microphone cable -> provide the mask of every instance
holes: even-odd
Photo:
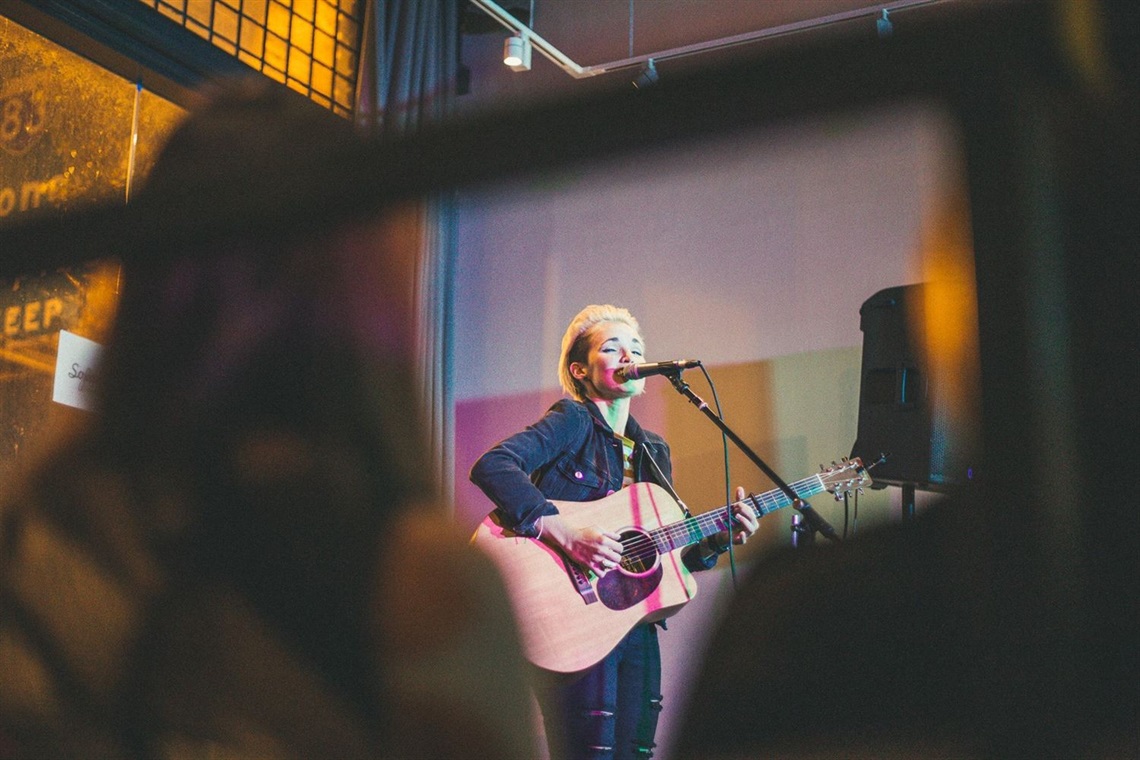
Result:
[[[859,500],[859,491],[857,488],[854,493],[853,500],[850,491],[845,490],[843,495],[844,509],[844,524],[842,537],[845,541],[848,537],[848,520],[850,512],[850,534],[853,538],[856,533],[857,527]]]
[[[844,518],[842,538],[846,540],[848,536],[849,501],[849,493],[845,491],[843,495],[844,511]]]
[[[737,590],[737,570],[733,537],[733,521],[731,483],[728,438],[726,432],[721,430],[726,505],[728,512],[728,537],[727,550],[733,591]],[[718,418],[723,422],[724,418],[715,385],[709,373],[704,365],[700,363],[699,367],[707,382],[711,391]]]

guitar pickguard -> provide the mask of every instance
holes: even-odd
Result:
[[[634,606],[646,599],[657,589],[661,582],[663,570],[659,562],[652,573],[641,575],[629,575],[618,569],[608,572],[598,580],[596,588],[598,598],[605,607],[614,610],[624,610]]]

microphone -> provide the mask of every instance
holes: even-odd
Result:
[[[700,360],[684,359],[678,360],[627,365],[619,368],[614,372],[614,377],[621,382],[640,379],[656,375],[678,373],[683,370],[701,366]]]

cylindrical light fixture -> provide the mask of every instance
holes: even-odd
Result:
[[[504,44],[503,63],[515,71],[528,71],[531,67],[532,46],[528,38],[522,34],[506,38]]]
[[[650,58],[642,70],[632,82],[635,89],[644,89],[653,85],[657,82],[659,78],[654,59]]]

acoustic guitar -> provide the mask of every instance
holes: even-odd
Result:
[[[728,528],[735,503],[690,517],[665,489],[653,483],[639,483],[592,502],[555,502],[564,521],[577,528],[595,525],[619,534],[623,549],[619,566],[599,576],[569,560],[562,552],[536,539],[520,536],[503,527],[494,511],[477,527],[471,543],[491,557],[501,571],[519,627],[526,658],[541,668],[562,674],[582,671],[604,658],[634,626],[672,616],[697,594],[696,582],[681,560],[682,549]],[[871,480],[860,460],[853,458],[789,485],[802,500],[826,491],[842,499],[842,494],[869,485]],[[790,505],[792,501],[780,488],[744,499],[760,517]]]

